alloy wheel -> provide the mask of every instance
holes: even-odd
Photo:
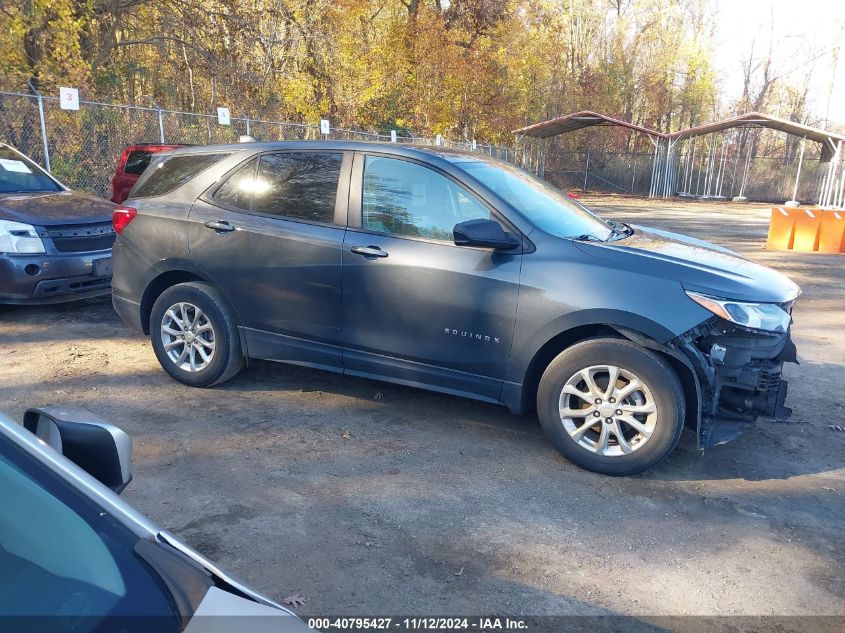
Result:
[[[185,371],[192,372],[199,372],[211,363],[215,355],[216,339],[214,329],[207,315],[199,307],[187,302],[180,302],[171,306],[165,311],[161,321],[160,332],[164,350],[168,357],[176,366]]]
[[[559,405],[560,418],[567,433],[579,446],[593,453],[611,457],[629,454],[641,448],[653,434],[657,420],[657,409],[652,392],[646,383],[630,371],[613,365],[598,365],[588,367],[577,372],[566,381],[560,394]]]

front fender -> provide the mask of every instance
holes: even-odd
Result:
[[[510,382],[523,383],[531,362],[544,347],[555,338],[579,328],[602,328],[625,329],[639,332],[659,343],[671,340],[674,336],[672,332],[664,326],[646,317],[626,311],[600,308],[581,310],[558,317],[539,329],[523,341],[515,341],[505,379]]]

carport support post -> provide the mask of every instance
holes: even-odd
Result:
[[[716,187],[715,191],[716,197],[721,197],[722,188],[724,172],[726,157],[727,143],[727,139],[723,138],[723,149],[721,162],[716,183]]]
[[[836,175],[839,162],[841,157],[842,145],[842,141],[838,141],[830,161],[827,175],[824,183],[820,202],[820,206],[824,207],[831,205],[832,195],[834,193],[836,184]]]
[[[634,191],[636,172],[637,155],[634,151],[633,158],[632,180],[631,189],[631,193],[635,192]]]
[[[654,147],[654,152],[651,178],[649,194],[649,198],[654,198],[656,191],[656,184],[655,180],[658,173],[658,163],[659,153],[660,139],[654,140],[656,139],[649,134],[649,139],[652,143]]]
[[[543,138],[541,141],[541,151],[540,166],[540,170],[539,177],[544,178],[545,167],[546,153],[546,143],[547,139]]]
[[[685,188],[687,194],[692,195],[691,193],[692,171],[695,167],[696,145],[696,137],[692,137],[692,156],[688,167],[687,180]]]
[[[667,198],[671,196],[674,183],[675,161],[674,151],[676,147],[676,143],[671,139],[667,139],[667,154],[665,172],[664,193],[663,197]]]
[[[40,126],[42,138],[44,158],[46,170],[49,174],[51,170],[49,152],[49,146],[47,137],[43,101],[42,95],[34,86],[29,79],[28,84],[30,89],[36,97],[39,111]]]
[[[738,198],[743,199],[744,189],[746,182],[750,161],[751,143],[748,142],[748,135],[746,138],[746,158],[740,190]]]
[[[793,190],[793,194],[791,200],[797,203],[797,194],[803,159],[805,146],[806,137],[803,137],[801,141],[798,166]]]
[[[668,197],[668,192],[670,188],[670,176],[672,157],[672,152],[673,144],[671,139],[667,139],[666,156],[666,161],[664,168],[663,186],[662,197],[664,198]]]
[[[733,172],[732,173],[732,177],[731,188],[729,197],[733,199],[733,194],[735,189],[736,179],[736,175],[740,158],[739,152],[741,145],[739,137],[742,135],[738,133],[734,135],[734,140],[736,147]]]
[[[583,189],[586,193],[587,189],[588,172],[589,164],[589,145],[586,151],[585,159],[584,182]]]

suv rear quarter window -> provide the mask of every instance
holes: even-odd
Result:
[[[229,155],[228,153],[212,153],[208,154],[189,154],[164,157],[152,161],[150,169],[146,170],[144,174],[130,193],[130,197],[134,198],[153,197],[169,193],[180,187],[211,166]]]

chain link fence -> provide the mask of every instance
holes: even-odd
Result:
[[[165,110],[154,107],[118,105],[81,100],[79,111],[61,110],[58,97],[39,97],[28,94],[0,92],[0,141],[7,142],[49,169],[57,178],[69,186],[108,198],[116,163],[124,147],[139,143],[180,143],[201,145],[238,142],[240,135],[250,135],[262,141],[319,140],[326,138],[315,125],[270,120],[256,117],[231,117],[229,125],[220,125],[216,115]],[[520,165],[537,172],[560,188],[647,196],[650,188],[654,155],[648,152],[623,153],[595,150],[569,151],[550,146],[547,153],[533,155],[522,147],[519,156],[507,147],[440,139],[440,146],[474,151]],[[797,165],[795,159],[757,156],[746,166],[739,154],[709,161],[685,154],[673,163],[676,194],[689,197],[730,198],[741,194],[752,200],[783,201],[792,197]],[[815,157],[807,157],[803,163],[797,199],[806,202],[816,201],[824,171]],[[332,127],[328,139],[391,142],[392,135]],[[436,146],[438,139],[397,134],[396,143]]]
[[[604,151],[586,150],[579,152],[549,152],[545,157],[545,163],[542,176],[547,180],[562,189],[638,195],[649,195],[654,157],[652,153],[619,153]]]
[[[798,157],[757,156],[745,162],[745,156],[735,155],[712,161],[691,159],[687,155],[673,157],[673,195],[688,198],[730,199],[741,195],[753,201],[782,202],[792,199],[798,171]],[[545,157],[542,174],[545,179],[562,189],[649,196],[654,158],[654,153],[618,153],[591,149],[583,151],[549,151]],[[801,167],[796,199],[803,203],[815,203],[818,199],[821,183],[827,171],[827,164],[821,164],[817,156],[805,156]],[[523,166],[537,172],[536,167],[528,159]]]
[[[217,144],[238,142],[240,135],[249,135],[261,141],[322,140],[392,141],[391,135],[333,127],[328,136],[322,135],[319,126],[246,117],[230,117],[230,125],[220,125],[216,115],[166,110],[153,107],[119,105],[81,100],[79,111],[61,110],[58,98],[17,93],[0,92],[0,139],[33,158],[69,187],[90,192],[106,198],[111,196],[110,183],[122,150],[129,145],[143,143]],[[397,143],[450,147],[474,151],[505,160],[513,158],[509,148],[475,143],[401,135],[397,135]]]

